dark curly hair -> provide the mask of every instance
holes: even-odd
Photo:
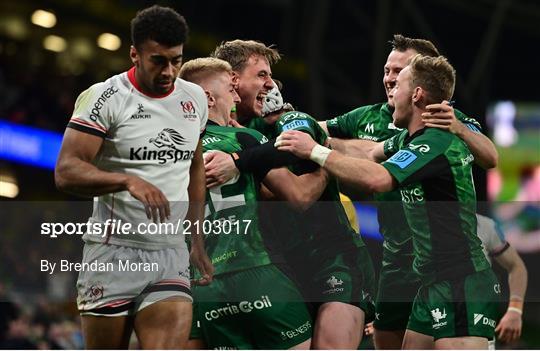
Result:
[[[171,8],[154,5],[138,12],[136,16],[131,22],[131,34],[132,44],[135,48],[140,49],[140,45],[147,40],[153,40],[162,45],[169,47],[180,45],[185,43],[187,39],[189,29],[186,21],[184,17]]]
[[[392,40],[388,42],[392,45],[392,49],[401,52],[403,52],[409,49],[413,49],[418,53],[424,56],[436,57],[440,55],[438,50],[431,41],[423,39],[419,39],[406,37],[400,34],[395,34]]]

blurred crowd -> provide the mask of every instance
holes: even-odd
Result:
[[[22,69],[20,65],[10,65],[6,58],[0,56],[1,63],[0,68],[0,108],[0,119],[20,124],[27,125],[59,132],[63,132],[68,120],[71,115],[76,97],[83,89],[91,84],[89,77],[64,74],[54,69],[45,70],[29,67]]]
[[[42,296],[35,297],[30,299],[18,299],[10,295],[4,285],[0,284],[0,349],[83,349],[83,341],[79,318],[76,313],[69,312],[71,306],[53,304]]]

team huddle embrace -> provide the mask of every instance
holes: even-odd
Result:
[[[497,326],[500,286],[487,258],[478,232],[485,219],[484,232],[494,231],[491,220],[477,217],[472,165],[493,168],[498,158],[492,142],[482,133],[480,124],[451,105],[456,72],[430,41],[394,35],[384,70],[385,102],[361,107],[331,119],[298,111],[281,95],[281,83],[273,79],[271,66],[282,58],[277,49],[255,40],[236,40],[221,42],[209,56],[181,62],[188,29],[184,18],[170,8],[153,6],[139,12],[132,22],[131,69],[90,87],[79,96],[65,134],[55,173],[57,186],[64,191],[95,198],[91,222],[103,223],[115,219],[128,223],[152,222],[191,223],[190,235],[85,235],[83,262],[115,263],[118,259],[160,264],[158,272],[80,272],[77,283],[79,308],[87,348],[127,348],[134,330],[139,348],[278,349],[357,349],[366,330],[373,334],[376,348],[487,348],[497,327],[517,338],[516,328]],[[370,253],[350,220],[340,197],[340,181],[375,195],[381,232],[384,236],[382,266],[377,283]],[[234,222],[233,234],[205,229],[195,223],[223,226]],[[521,317],[524,289],[511,296],[522,304],[507,311]],[[498,255],[507,251],[508,245],[503,240],[494,245]]]

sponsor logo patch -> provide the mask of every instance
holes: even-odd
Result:
[[[209,310],[204,313],[205,318],[209,321],[218,319],[222,317],[227,316],[235,315],[241,313],[249,313],[255,310],[260,310],[272,307],[271,301],[267,295],[262,295],[259,300],[249,301],[241,301],[237,304],[233,304],[227,303],[226,306],[220,308]]]
[[[137,112],[131,115],[130,119],[151,119],[151,115],[149,114],[145,114],[144,111],[144,107],[140,102],[137,106]]]
[[[175,130],[171,128],[164,128],[158,135],[156,138],[152,138],[148,141],[159,149],[157,150],[152,150],[145,146],[136,148],[130,147],[130,160],[158,160],[160,165],[172,160],[173,164],[182,160],[186,161],[192,159],[195,151],[182,149],[180,147],[186,144],[185,138]]]
[[[476,313],[474,313],[473,319],[474,325],[476,325],[481,322],[481,324],[490,326],[491,327],[495,328],[495,324],[496,324],[495,320],[491,319],[487,317],[482,314]]]
[[[100,118],[100,114],[101,110],[104,106],[106,101],[112,96],[116,93],[118,92],[118,90],[115,86],[111,86],[103,91],[99,98],[94,102],[93,107],[90,114],[90,119],[95,122],[96,121]]]
[[[400,150],[400,151],[396,153],[396,154],[386,161],[386,162],[394,164],[403,169],[407,167],[417,159],[417,157],[413,152],[406,150]]]
[[[303,120],[296,120],[283,125],[282,130],[285,131],[302,128],[302,127],[309,128],[309,125],[307,121]]]

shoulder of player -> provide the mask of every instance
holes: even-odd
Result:
[[[447,131],[437,128],[433,128],[427,127],[424,132],[417,137],[418,138],[424,138],[435,139],[435,140],[439,139],[442,141],[446,141],[450,142],[452,140],[456,138],[459,139],[457,136]]]
[[[453,134],[443,130],[436,128],[425,128],[423,132],[419,133],[415,136],[410,139],[403,141],[407,144],[408,148],[422,148],[426,149],[433,151],[443,152],[449,148],[452,143],[456,140],[461,140]]]
[[[456,108],[454,108],[454,112],[457,119],[465,123],[470,123],[475,125],[480,126],[480,123],[474,118],[467,115],[463,112],[460,110]]]
[[[299,111],[290,111],[285,113],[280,117],[279,121],[287,122],[287,121],[295,119],[309,119],[315,121],[315,119],[307,113]]]
[[[198,98],[202,97],[206,98],[204,91],[200,86],[194,83],[184,80],[180,78],[177,78],[175,83],[176,89],[179,89],[179,91],[184,92],[188,94]]]
[[[234,131],[238,134],[242,134],[243,133],[247,134],[252,137],[256,138],[258,142],[267,142],[268,140],[266,136],[265,136],[257,130],[250,128],[241,128],[227,127]]]
[[[207,99],[203,89],[198,85],[194,83],[184,80],[180,78],[177,78],[175,84],[175,89],[177,89],[179,93],[184,93],[188,95],[194,99],[197,103],[202,104],[207,104]]]
[[[318,123],[313,117],[306,113],[298,111],[291,111],[286,113],[281,116],[277,123],[278,130],[282,131],[293,130],[310,130],[316,132],[320,131],[321,133],[325,133],[324,132]]]
[[[431,151],[437,154],[444,154],[449,161],[453,164],[462,166],[466,166],[470,164],[474,161],[474,158],[465,142],[454,134],[437,128],[426,128],[426,132],[409,142],[409,147],[413,144],[419,146],[428,145]]]
[[[89,98],[98,97],[102,97],[105,99],[107,99],[118,96],[120,92],[124,90],[124,86],[119,78],[120,75],[115,75],[104,81],[95,83],[79,94],[79,98],[85,96]]]
[[[378,103],[375,104],[360,106],[346,113],[345,115],[350,115],[351,117],[362,118],[367,117],[371,117],[372,114],[376,114],[385,115],[389,113],[388,104],[386,103]]]

